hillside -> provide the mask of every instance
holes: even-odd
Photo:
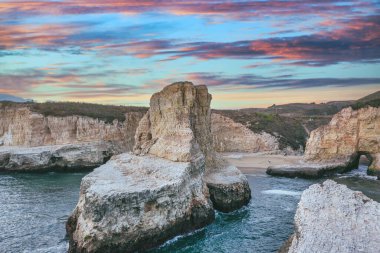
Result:
[[[27,102],[27,100],[23,98],[7,94],[0,94],[0,101],[6,101],[15,102],[22,103]]]
[[[61,117],[74,115],[83,116],[87,116],[92,118],[96,118],[102,120],[106,122],[111,122],[116,119],[120,121],[125,121],[125,113],[130,112],[146,112],[148,108],[144,107],[123,106],[107,105],[85,103],[65,102],[58,102],[36,103],[31,102],[27,103],[0,102],[0,109],[6,107],[28,107],[32,111],[41,114],[45,116],[59,116]]]
[[[280,105],[273,105],[267,108],[251,108],[236,110],[213,110],[216,112],[231,118],[235,121],[240,123],[246,126],[250,129],[255,132],[265,131],[278,137],[281,149],[286,148],[288,145],[294,149],[304,148],[307,139],[310,132],[322,125],[326,124],[331,120],[332,116],[345,107],[352,106],[355,110],[369,105],[377,107],[380,106],[380,91],[379,91],[354,101],[336,101],[318,104],[312,103],[295,103]]]

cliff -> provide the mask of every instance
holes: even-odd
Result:
[[[211,129],[213,140],[214,149],[218,152],[257,152],[272,151],[279,150],[279,143],[275,136],[272,135],[265,132],[257,133],[253,132],[242,124],[236,122],[229,118],[216,113],[212,113],[211,120]]]
[[[338,184],[331,180],[327,180],[322,184],[314,184],[304,191],[301,197],[295,216],[295,233],[287,242],[279,252],[299,253],[340,252],[352,253],[361,252],[373,253],[378,252],[380,245],[380,241],[376,239],[380,232],[380,203],[372,200],[360,192],[350,190],[346,186]]]
[[[106,123],[105,121],[84,116],[76,116],[76,115],[60,117],[54,116],[45,116],[42,114],[31,111],[27,106],[1,106],[0,111],[0,170],[29,170],[69,169],[92,168],[101,165],[113,155],[132,150],[134,143],[134,134],[138,124],[143,115],[143,112],[129,112],[125,114],[125,119],[122,123],[115,119],[112,123]]]
[[[307,161],[324,163],[329,162],[341,162],[346,163],[350,166],[356,166],[360,155],[366,155],[371,162],[369,167],[370,171],[378,173],[380,169],[380,108],[370,107],[363,108],[358,110],[354,110],[350,107],[342,110],[333,117],[329,124],[312,131],[310,137],[307,142],[305,153],[305,157]]]
[[[0,110],[0,145],[9,146],[16,146],[31,147],[51,145],[74,144],[97,141],[109,141],[118,147],[123,151],[131,150],[134,144],[134,133],[139,121],[144,114],[140,112],[130,112],[125,115],[126,119],[123,123],[115,120],[111,123],[105,123],[104,121],[84,116],[68,116],[64,117],[46,116],[36,113],[25,107],[19,108],[5,107]]]

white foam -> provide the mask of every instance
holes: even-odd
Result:
[[[282,195],[295,196],[299,196],[303,193],[298,191],[293,191],[277,189],[272,189],[274,190],[266,190],[261,192],[265,194]]]

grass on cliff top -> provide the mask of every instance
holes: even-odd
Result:
[[[61,117],[77,115],[80,116],[85,116],[102,120],[109,123],[116,119],[120,121],[125,121],[125,113],[130,112],[140,112],[145,113],[149,108],[145,107],[123,106],[107,105],[84,103],[70,102],[56,102],[36,103],[32,102],[24,103],[4,102],[0,102],[0,108],[7,107],[28,107],[32,111],[41,114],[45,116],[56,116]]]

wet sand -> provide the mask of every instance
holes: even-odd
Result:
[[[302,160],[304,156],[289,156],[291,155],[286,156],[277,154],[259,153],[222,153],[223,157],[227,159],[230,163],[236,166],[239,170],[245,174],[265,174],[266,170],[268,166],[288,164],[299,164]]]

